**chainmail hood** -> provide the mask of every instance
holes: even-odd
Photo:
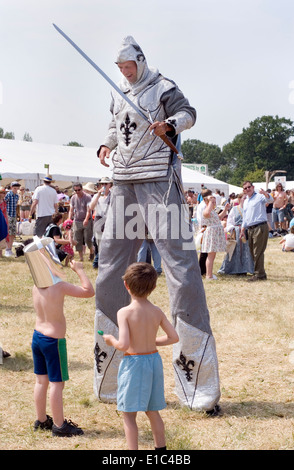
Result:
[[[158,70],[153,68],[149,68],[144,54],[141,48],[132,36],[126,36],[123,40],[117,54],[116,63],[120,63],[128,61],[134,61],[137,66],[137,80],[134,84],[130,84],[124,76],[119,85],[121,89],[125,92],[130,90],[132,94],[136,94],[140,91],[145,88],[147,84],[154,80],[159,74]]]

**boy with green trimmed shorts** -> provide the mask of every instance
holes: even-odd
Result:
[[[36,314],[36,322],[32,342],[32,348],[36,381],[34,391],[34,397],[37,419],[34,425],[34,429],[52,430],[52,436],[67,437],[84,434],[82,429],[72,422],[64,418],[63,409],[63,391],[65,382],[69,379],[68,372],[66,342],[65,336],[66,330],[66,323],[63,308],[65,295],[74,297],[87,298],[94,296],[94,289],[84,270],[81,262],[71,261],[70,268],[77,273],[81,282],[81,286],[71,284],[60,279],[55,284],[42,288],[33,285],[33,301]],[[50,385],[50,405],[52,413],[52,418],[46,414],[46,399],[49,385]]]
[[[157,350],[157,346],[164,346],[178,342],[179,338],[174,328],[160,308],[152,304],[147,298],[155,288],[158,275],[152,264],[139,262],[130,265],[123,276],[124,284],[131,297],[131,304],[118,311],[117,315],[119,331],[118,341],[113,335],[103,333],[103,338],[106,343],[125,353],[119,367],[118,374],[117,409],[123,412],[124,427],[128,448],[132,450],[138,450],[138,430],[136,422],[137,411],[142,411],[146,413],[151,425],[156,450],[166,449],[164,426],[159,410],[165,408],[163,367],[161,358]],[[159,327],[164,331],[165,335],[157,336]]]

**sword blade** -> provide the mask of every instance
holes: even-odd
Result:
[[[120,89],[103,71],[93,60],[88,57],[86,53],[77,46],[59,27],[53,23],[53,25],[58,32],[81,54],[95,70],[99,72],[108,83],[122,96],[125,101],[127,101],[130,106],[146,121],[150,124],[152,124],[151,123],[147,116],[128,98]]]

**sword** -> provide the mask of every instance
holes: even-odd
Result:
[[[141,117],[151,125],[153,123],[152,119],[148,118],[119,88],[103,71],[100,67],[96,64],[64,33],[58,26],[53,23],[53,25],[58,32],[85,58],[96,71],[100,73],[102,76],[116,91]],[[159,136],[181,160],[184,159],[182,155],[175,146],[169,139],[166,135],[162,135],[164,136]]]

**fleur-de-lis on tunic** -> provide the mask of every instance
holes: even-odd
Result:
[[[187,359],[181,351],[180,355],[180,359],[176,360],[176,364],[184,370],[185,372],[186,377],[187,381],[191,381],[192,379],[192,374],[195,363],[193,360],[189,360],[187,363]]]
[[[122,123],[120,127],[120,131],[121,131],[125,138],[125,142],[127,146],[129,145],[131,140],[130,137],[131,136],[133,132],[137,127],[136,123],[134,122],[131,123],[130,120],[128,113],[126,116],[125,122]]]

